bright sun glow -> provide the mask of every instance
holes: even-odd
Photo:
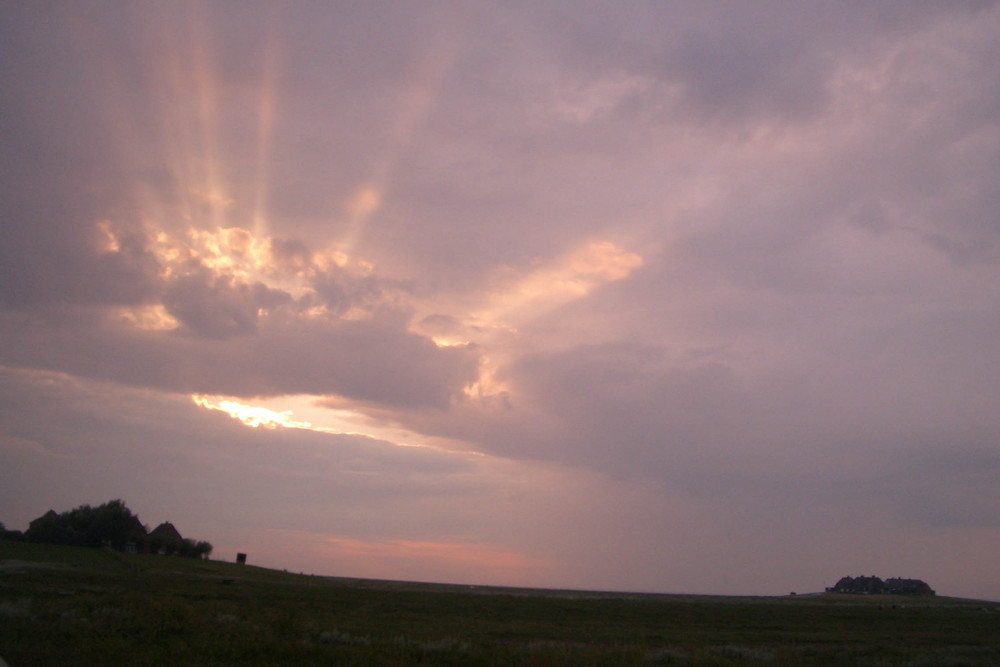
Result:
[[[356,422],[364,420],[362,415],[346,410],[335,410],[315,407],[316,398],[308,396],[293,396],[259,401],[257,405],[251,405],[229,397],[195,394],[190,397],[200,407],[223,412],[251,428],[283,428],[308,430],[325,433],[376,437],[362,429],[357,428]],[[308,412],[312,420],[293,417]],[[280,405],[286,409],[277,409]]]
[[[201,395],[193,395],[192,400],[198,405],[205,408],[225,412],[235,419],[252,428],[264,427],[273,429],[278,427],[314,430],[314,426],[308,422],[293,420],[291,411],[277,412],[266,408],[241,404],[235,401],[220,398]]]
[[[236,398],[213,395],[193,394],[191,400],[201,408],[222,412],[250,428],[276,429],[281,428],[307,430],[325,434],[365,437],[402,447],[416,447],[427,448],[463,456],[482,457],[481,453],[470,450],[461,443],[444,438],[423,435],[404,428],[386,424],[348,406],[339,407],[310,395],[296,395],[259,399],[252,405]]]

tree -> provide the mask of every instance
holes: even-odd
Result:
[[[16,541],[20,541],[23,539],[23,535],[21,531],[13,530],[7,530],[2,522],[0,522],[0,540]]]
[[[94,508],[84,505],[57,515],[52,510],[31,523],[24,537],[30,541],[93,547],[105,545],[121,550],[130,542],[140,542],[145,540],[146,532],[140,521],[126,506],[123,500],[116,499]]]
[[[197,557],[207,559],[213,550],[213,546],[209,542],[205,541],[197,541],[195,548],[195,552]]]
[[[116,499],[97,508],[92,511],[88,541],[95,546],[107,544],[118,550],[123,550],[128,542],[138,542],[145,538],[145,530],[138,518],[125,505],[124,501]]]
[[[196,541],[185,537],[177,547],[178,554],[183,557],[196,558],[206,558],[211,552],[213,548],[211,544],[205,541]]]
[[[163,522],[152,531],[148,530],[120,499],[115,499],[97,507],[82,505],[70,511],[57,514],[52,510],[31,522],[24,536],[27,541],[80,546],[108,546],[120,551],[125,550],[131,544],[143,552],[172,554],[196,558],[207,558],[213,549],[211,543],[183,538],[170,522]],[[21,533],[14,531],[6,531],[0,523],[0,540],[10,534],[20,539]]]

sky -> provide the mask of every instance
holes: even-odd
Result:
[[[0,2],[0,522],[15,530],[44,513],[121,498],[150,527],[169,519],[184,536],[211,541],[216,558],[324,575],[478,584],[683,593],[775,595],[819,591],[847,575],[921,578],[943,595],[1000,599],[1000,79],[1000,6],[995,2],[477,2],[190,2]]]

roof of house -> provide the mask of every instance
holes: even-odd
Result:
[[[159,538],[168,541],[182,541],[182,537],[175,527],[169,522],[163,522],[148,534],[152,538]]]
[[[53,511],[55,510],[49,509],[46,513],[39,517],[29,522],[29,526],[32,525],[50,520],[54,518],[58,518],[58,514]]]

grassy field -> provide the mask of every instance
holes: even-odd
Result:
[[[774,598],[643,595],[471,587],[322,578],[220,562],[120,554],[105,550],[0,542],[0,656],[10,665],[141,664],[578,665],[676,664],[681,665],[1000,665],[1000,604],[944,598],[908,598],[821,595]]]

